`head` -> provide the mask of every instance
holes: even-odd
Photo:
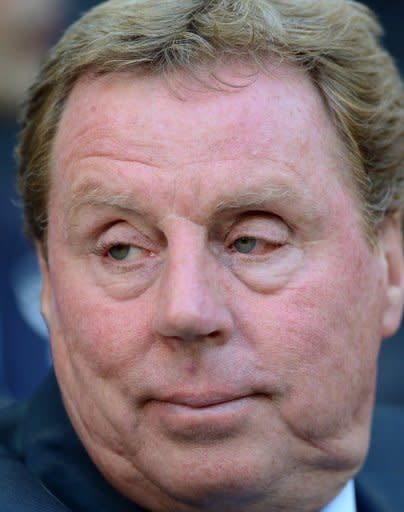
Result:
[[[401,205],[402,125],[402,85],[391,59],[378,44],[379,26],[366,8],[352,1],[305,1],[188,2],[115,0],[100,5],[71,28],[50,55],[28,99],[20,148],[20,183],[28,230],[37,243],[44,279],[42,306],[50,331],[56,371],[70,418],[90,455],[109,481],[128,497],[153,510],[311,510],[321,508],[359,468],[366,456],[380,341],[398,329],[402,306]]]

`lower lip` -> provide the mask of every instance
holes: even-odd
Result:
[[[170,435],[191,441],[191,440],[206,441],[219,438],[228,437],[246,427],[257,397],[250,396],[201,407],[193,407],[189,405],[162,401],[151,401],[149,405],[161,425]]]

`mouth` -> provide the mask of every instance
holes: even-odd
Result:
[[[228,395],[220,393],[213,393],[205,395],[189,394],[179,394],[165,397],[158,400],[151,400],[147,406],[153,420],[166,435],[177,440],[197,442],[206,442],[226,438],[231,438],[247,429],[251,419],[257,409],[257,401],[262,399],[262,395]]]
[[[223,393],[210,393],[202,395],[194,394],[178,394],[169,396],[162,399],[161,402],[174,405],[186,407],[193,409],[205,409],[222,405],[233,403],[248,397],[250,395],[227,395]]]

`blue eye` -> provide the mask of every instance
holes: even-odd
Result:
[[[119,261],[127,260],[130,255],[135,256],[131,253],[134,251],[138,251],[139,249],[129,244],[118,244],[111,247],[108,252],[112,259]]]
[[[234,242],[233,246],[235,250],[241,253],[246,254],[250,253],[252,251],[256,248],[257,244],[257,239],[252,237],[241,237]]]

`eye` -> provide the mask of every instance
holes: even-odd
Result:
[[[111,247],[110,247],[108,251],[108,255],[114,260],[119,261],[124,261],[133,260],[141,256],[142,256],[143,252],[140,248],[130,244],[117,244]]]
[[[249,237],[245,236],[236,240],[233,244],[233,248],[237,251],[244,254],[247,254],[253,251],[257,246],[257,239],[253,237]]]

